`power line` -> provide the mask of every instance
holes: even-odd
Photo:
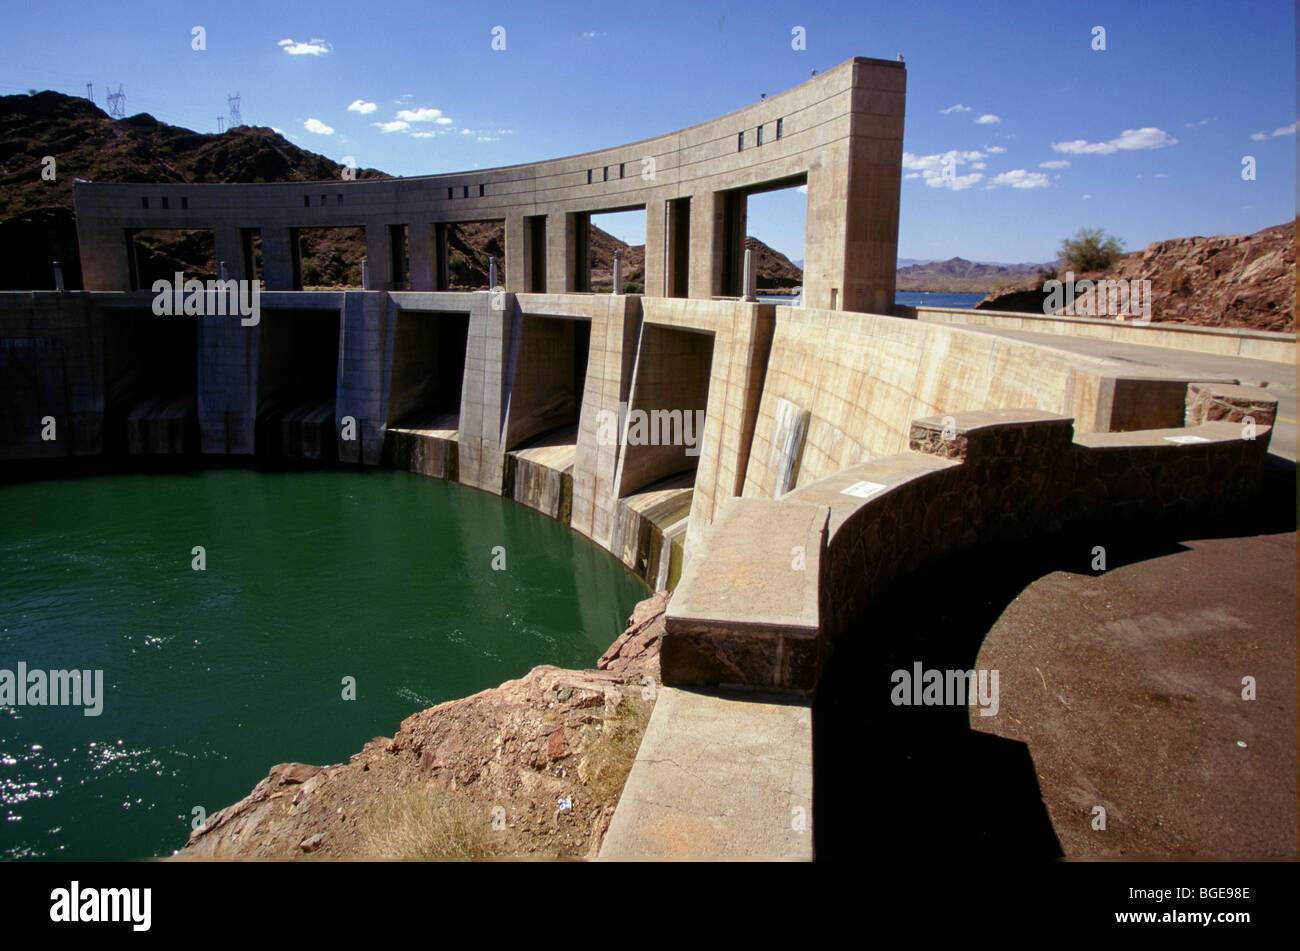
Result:
[[[243,124],[240,109],[240,93],[236,92],[233,96],[228,95],[229,116],[230,118],[229,125],[230,129]]]

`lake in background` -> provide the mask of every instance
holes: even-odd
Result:
[[[895,293],[895,304],[901,306],[919,306],[961,309],[971,309],[987,295],[980,293],[932,292],[900,292]],[[758,295],[758,300],[765,302],[789,303],[797,298],[789,295]]]
[[[635,602],[649,595],[645,585],[604,550],[544,515],[487,493],[402,472],[263,472],[220,470],[187,475],[127,475],[0,486],[0,669],[103,669],[103,713],[89,718],[80,707],[0,706],[0,858],[126,858],[168,854],[185,844],[196,806],[210,815],[245,796],[275,763],[341,763],[376,735],[392,735],[411,713],[520,677],[536,664],[589,668],[620,633]],[[206,548],[206,571],[191,570],[192,547]],[[356,700],[343,700],[343,677],[355,677]],[[495,547],[504,547],[506,571],[492,570]]]

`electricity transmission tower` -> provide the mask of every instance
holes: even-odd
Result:
[[[224,131],[223,128],[223,121],[224,117],[218,115],[216,118],[218,129],[218,134],[220,134]]]
[[[91,82],[87,82],[87,99],[93,103],[93,85]]]
[[[240,95],[237,91],[234,96],[228,95],[229,117],[229,127],[232,128],[242,125],[242,118],[240,110]]]
[[[108,108],[108,112],[111,117],[117,119],[125,118],[125,96],[122,85],[120,83],[118,90],[114,92],[110,90],[107,95]]]

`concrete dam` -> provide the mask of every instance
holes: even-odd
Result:
[[[242,458],[406,469],[513,499],[595,541],[656,588],[674,589],[662,651],[663,685],[811,693],[839,638],[856,636],[870,606],[896,579],[952,551],[1081,525],[1171,519],[1246,505],[1258,490],[1277,401],[1235,379],[1175,375],[893,313],[906,73],[901,63],[855,58],[792,89],[696,127],[599,152],[508,168],[395,180],[207,186],[77,183],[75,198],[85,291],[0,293],[0,458],[12,473],[38,473],[50,460]],[[262,282],[259,317],[157,315],[154,290],[140,285],[132,233],[155,228],[211,229],[226,278]],[[757,302],[744,260],[746,196],[806,184],[805,286],[798,305]],[[646,211],[646,294],[590,293],[587,248],[591,214],[632,209]],[[368,262],[364,289],[303,291],[297,230],[344,225],[364,227]],[[481,292],[448,291],[447,225],[503,220],[508,248],[501,287]],[[804,855],[808,839],[781,833],[774,853]],[[633,818],[611,827],[626,844]]]

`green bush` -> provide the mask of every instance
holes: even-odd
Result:
[[[1113,235],[1109,235],[1099,228],[1082,228],[1074,238],[1064,240],[1061,247],[1062,267],[1078,273],[1110,269],[1123,252],[1122,241]]]
[[[623,293],[626,294],[639,294],[643,293],[644,288],[642,284],[631,281],[624,282]]]

